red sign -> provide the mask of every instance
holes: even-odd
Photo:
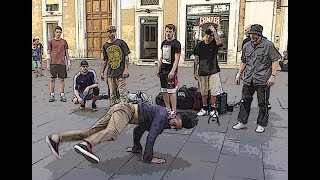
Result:
[[[199,26],[201,26],[205,24],[213,24],[220,25],[221,17],[219,16],[203,16],[199,18]]]

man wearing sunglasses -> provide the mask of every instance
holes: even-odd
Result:
[[[95,71],[91,69],[88,69],[88,63],[86,60],[82,60],[80,64],[80,71],[75,75],[74,80],[74,90],[73,88],[74,96],[73,101],[76,105],[80,103],[80,108],[81,110],[85,108],[86,99],[87,100],[93,99],[92,100],[92,109],[93,111],[97,111],[96,100],[97,100],[99,95],[98,80]]]
[[[155,157],[153,149],[156,138],[162,133],[164,129],[174,129],[178,130],[184,128],[190,129],[197,125],[198,121],[197,116],[194,112],[186,111],[169,115],[166,110],[166,108],[156,104],[142,103],[135,104],[129,103],[120,103],[111,107],[106,114],[97,121],[96,121],[94,125],[87,129],[79,130],[75,130],[58,133],[47,136],[46,140],[53,154],[59,158],[62,158],[59,154],[59,144],[64,141],[69,141],[82,140],[82,142],[75,145],[74,147],[75,151],[85,157],[89,161],[93,163],[99,163],[100,159],[93,153],[92,147],[104,141],[115,141],[121,134],[124,130],[127,124],[137,124],[133,131],[133,146],[126,149],[127,152],[138,153],[142,153],[142,145],[140,144],[140,140],[145,131],[149,131],[146,142],[145,149],[142,155],[144,162],[149,163],[160,164],[165,163],[165,159]]]

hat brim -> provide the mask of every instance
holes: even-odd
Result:
[[[262,33],[257,31],[249,31],[248,34],[256,34],[260,36],[262,36]]]

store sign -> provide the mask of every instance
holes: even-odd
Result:
[[[205,6],[191,6],[187,7],[187,14],[190,15],[206,14],[207,14],[211,12],[211,6],[209,5]]]
[[[214,13],[221,12],[229,12],[229,4],[214,4],[213,7],[213,11]]]
[[[221,17],[219,16],[201,16],[199,19],[199,26],[201,26],[205,24],[213,24],[211,23],[218,25],[220,25]]]
[[[199,15],[203,14],[218,13],[229,13],[229,8],[230,8],[229,4],[213,4],[211,5],[199,5],[187,6],[187,15]]]

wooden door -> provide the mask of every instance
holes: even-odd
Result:
[[[106,30],[108,26],[112,24],[112,0],[86,0],[86,27],[87,33],[86,31],[87,49],[87,57],[92,58],[101,58],[103,57],[102,52],[102,48],[103,44],[107,41],[107,37]]]

